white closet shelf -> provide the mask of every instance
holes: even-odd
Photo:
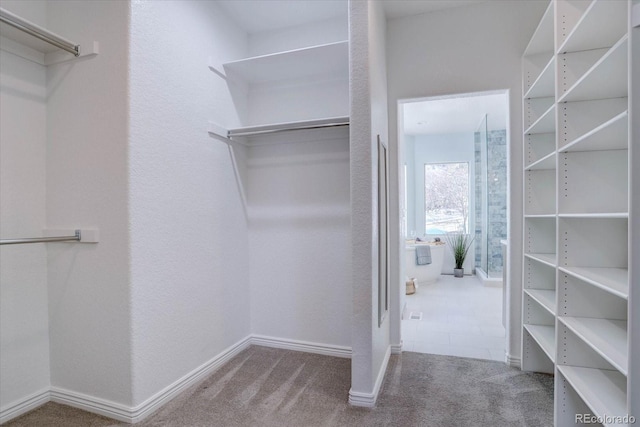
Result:
[[[523,216],[526,218],[554,218],[557,216],[554,214],[528,214]]]
[[[307,120],[286,122],[260,125],[228,129],[227,132],[229,136],[245,136],[242,134],[251,134],[270,133],[280,131],[299,130],[303,130],[316,127],[325,127],[333,125],[338,126],[344,126],[349,124],[349,116],[336,117],[322,118]]]
[[[554,267],[556,267],[557,262],[557,258],[556,254],[546,253],[525,253],[525,256],[529,258],[547,265]]]
[[[627,341],[627,320],[616,320],[592,318],[574,317],[557,317],[561,322],[595,351],[623,374],[626,376],[628,364],[627,359],[628,346]]]
[[[627,149],[628,133],[628,112],[624,111],[604,123],[603,123],[561,148],[559,152],[584,151],[597,151],[610,150]]]
[[[628,413],[626,402],[627,397],[626,392],[626,379],[620,372],[588,368],[558,365],[557,369],[569,383],[580,397],[596,416],[602,417],[609,416],[622,416]],[[619,427],[621,424],[614,424]]]
[[[530,41],[525,50],[524,56],[530,56],[548,52],[552,56],[554,48],[554,19],[553,2],[550,2]]]
[[[525,170],[549,170],[556,169],[556,163],[555,159],[556,153],[552,152],[538,160],[525,167]]]
[[[630,216],[627,212],[608,212],[604,213],[562,213],[558,214],[558,217],[563,218],[575,218],[598,219],[626,219]]]
[[[609,47],[613,45],[626,31],[627,21],[627,6],[625,2],[615,2],[600,0],[595,0],[590,5],[560,47],[558,53],[572,52]]]
[[[525,328],[551,361],[555,363],[555,329],[553,326],[539,325],[524,324],[524,328]]]
[[[554,104],[542,114],[525,132],[525,134],[537,134],[550,133],[555,132],[556,126],[556,116],[555,118],[556,105]]]
[[[529,295],[530,297],[544,308],[550,313],[555,316],[556,312],[556,290],[534,289],[525,289],[525,293]]]
[[[223,67],[227,76],[236,76],[250,84],[272,82],[284,80],[291,81],[309,77],[330,75],[348,78],[349,66],[349,49],[348,40],[332,43],[255,57],[224,63]]]
[[[550,97],[554,96],[555,86],[555,65],[556,59],[554,55],[544,68],[540,74],[527,91],[524,96],[525,99],[532,98],[537,98]]]
[[[567,102],[626,97],[628,93],[627,64],[628,64],[627,53],[628,38],[626,34],[610,49],[570,88],[566,92],[558,101],[560,103]]]
[[[627,269],[619,268],[591,267],[560,267],[559,270],[563,272],[586,282],[612,294],[624,299],[628,299],[629,287],[628,281],[629,277]]]

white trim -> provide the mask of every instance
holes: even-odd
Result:
[[[390,346],[391,352],[391,354],[402,354],[402,349],[403,345],[402,342],[399,344],[393,344]]]
[[[132,422],[139,422],[145,418],[165,404],[187,388],[204,379],[218,369],[236,355],[250,346],[251,337],[249,336],[229,347],[210,360],[173,383],[135,407],[131,409]]]
[[[303,341],[279,338],[260,335],[252,335],[250,341],[252,345],[284,349],[324,355],[345,358],[351,358],[352,352],[351,347],[330,345]]]
[[[514,357],[510,355],[507,352],[506,357],[506,362],[509,366],[517,368],[521,368],[521,358],[519,357]]]
[[[121,404],[61,388],[51,387],[51,401],[80,409],[108,417],[120,421],[132,423],[133,421],[131,408]]]
[[[18,401],[9,404],[0,410],[0,424],[7,422],[46,403],[50,401],[50,392],[49,388],[46,388],[30,395]]]
[[[349,395],[349,404],[358,407],[366,407],[371,408],[375,407],[376,402],[385,376],[391,353],[391,346],[388,346],[380,369],[372,392],[371,393],[357,392],[350,388]]]

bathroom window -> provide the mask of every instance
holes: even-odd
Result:
[[[449,232],[457,232],[468,233],[469,211],[469,162],[459,163],[433,163],[425,164],[425,234],[443,234]]]

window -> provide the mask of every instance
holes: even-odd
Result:
[[[468,233],[469,225],[469,165],[466,161],[462,163],[430,163],[425,165],[425,234],[443,234],[449,232],[455,232]]]

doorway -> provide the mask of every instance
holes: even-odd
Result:
[[[501,241],[507,240],[508,178],[508,90],[403,100],[398,103],[398,140],[402,158],[400,215],[405,245],[401,267],[408,282],[417,275],[417,291],[404,297],[401,302],[403,350],[505,361],[505,331],[503,321],[502,269],[503,265]],[[416,274],[416,253],[410,249],[420,245],[440,245],[444,242],[445,247],[441,265],[430,266],[437,274]],[[466,237],[468,250],[464,265],[464,278],[453,278],[454,257],[446,241],[453,234]]]

